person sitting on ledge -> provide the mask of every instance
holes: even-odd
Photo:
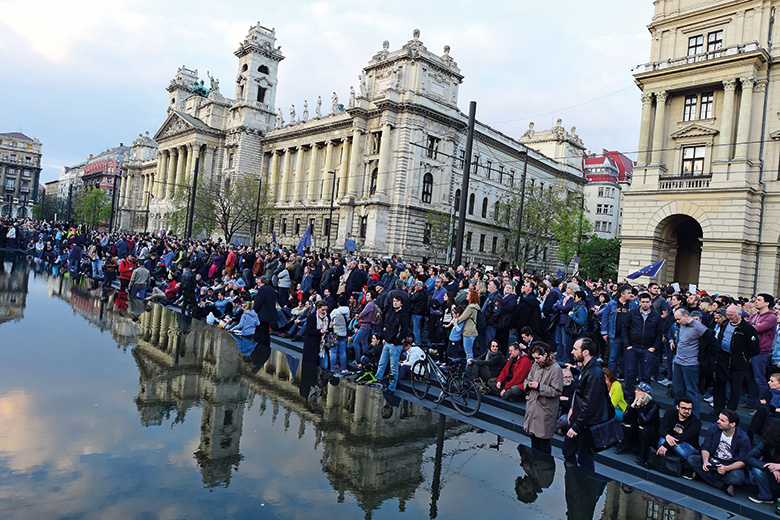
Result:
[[[694,404],[688,397],[680,397],[676,403],[676,409],[667,411],[660,422],[659,429],[660,437],[656,454],[660,456],[666,456],[668,450],[672,450],[685,461],[692,455],[699,452],[699,437],[701,429],[701,421],[692,414]],[[686,472],[682,477],[692,479],[692,473]]]
[[[648,467],[648,453],[650,446],[655,446],[658,437],[659,417],[659,409],[652,397],[652,388],[647,382],[640,382],[635,389],[635,399],[626,410],[621,423],[624,433],[624,439],[614,452],[619,454],[628,451],[638,451],[637,463],[644,467]]]
[[[514,343],[509,346],[509,358],[501,372],[497,378],[493,378],[488,381],[488,385],[492,393],[501,397],[506,400],[512,400],[523,399],[525,395],[523,384],[531,369],[532,363],[529,357],[523,352],[522,352],[518,343]]]
[[[767,421],[762,431],[761,440],[756,447],[751,450],[746,460],[753,481],[758,488],[758,494],[750,496],[749,500],[755,503],[773,503],[780,495],[780,420],[774,418]]]
[[[695,473],[709,484],[724,491],[730,496],[734,496],[736,486],[742,484],[745,479],[745,461],[751,448],[750,442],[745,432],[738,425],[741,417],[733,410],[724,409],[720,412],[717,422],[709,427],[704,437],[701,453],[691,455],[687,461]]]

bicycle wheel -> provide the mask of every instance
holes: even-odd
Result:
[[[424,360],[418,360],[413,364],[410,377],[411,377],[411,385],[414,395],[419,399],[425,399],[428,393],[430,384],[430,371],[426,361]]]
[[[481,394],[477,386],[471,378],[467,376],[454,377],[449,380],[447,391],[454,408],[464,416],[472,416],[479,410],[481,403]]]

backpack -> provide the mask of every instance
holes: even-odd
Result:
[[[374,307],[375,311],[373,315],[369,319],[369,323],[374,326],[379,325],[382,323],[382,312],[378,305],[375,304]]]

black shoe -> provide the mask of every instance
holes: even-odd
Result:
[[[626,453],[628,450],[625,446],[621,445],[619,445],[615,448],[614,453],[619,455],[622,454]]]
[[[650,466],[647,460],[646,460],[641,457],[637,457],[635,460],[636,463],[641,466],[645,468],[650,468]]]
[[[735,486],[733,485],[728,485],[728,486],[724,488],[724,490],[729,496],[733,497],[735,494]]]

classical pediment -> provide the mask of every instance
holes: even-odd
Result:
[[[176,111],[172,111],[166,120],[155,135],[154,140],[158,142],[162,139],[183,133],[194,128],[194,126],[181,117]]]
[[[672,139],[676,139],[692,137],[713,136],[719,134],[718,130],[697,124],[691,124],[671,134]]]

